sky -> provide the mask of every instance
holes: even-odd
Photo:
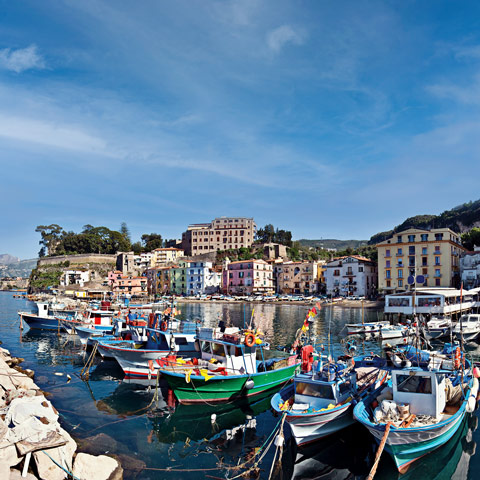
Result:
[[[292,232],[294,239],[309,238],[367,239],[377,232],[391,229],[413,214],[435,214],[480,197],[480,3],[473,1],[393,1],[181,0],[106,1],[100,0],[0,1],[0,190],[1,194],[0,251],[22,258],[36,258],[40,237],[35,226],[55,223],[70,231],[80,232],[85,224],[116,229],[125,221],[135,242],[145,233],[160,233],[165,238],[179,238],[189,223],[208,222],[221,215],[254,217],[259,227],[269,223]]]

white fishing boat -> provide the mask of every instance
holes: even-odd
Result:
[[[382,327],[379,334],[383,340],[387,340],[401,338],[407,338],[415,334],[414,328],[409,326],[401,325],[387,325]]]
[[[379,321],[377,322],[371,322],[351,324],[346,324],[348,335],[361,334],[366,334],[379,333],[382,328],[386,326],[390,325],[389,321]]]
[[[454,336],[459,339],[463,336],[464,341],[471,341],[475,340],[479,337],[480,333],[480,314],[465,314],[461,316],[459,321],[454,328],[453,331]]]
[[[454,328],[455,324],[450,318],[446,317],[432,317],[426,324],[425,335],[430,339],[436,339],[445,338],[449,336],[452,328]]]

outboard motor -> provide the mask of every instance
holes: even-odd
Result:
[[[218,326],[222,334],[223,333],[224,333],[226,329],[226,326],[224,321],[222,320],[220,320]]]

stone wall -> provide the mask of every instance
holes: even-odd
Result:
[[[110,263],[114,266],[116,263],[117,255],[97,254],[81,254],[79,255],[69,255],[46,257],[39,258],[37,265],[39,267],[47,265],[58,264],[68,261],[70,265],[79,264],[90,264],[94,263],[101,264]]]

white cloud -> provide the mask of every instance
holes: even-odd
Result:
[[[45,63],[43,58],[37,51],[37,46],[33,44],[28,47],[21,49],[13,50],[9,48],[0,50],[0,67],[19,73],[31,69],[41,69],[45,68]]]
[[[268,47],[274,52],[277,53],[288,43],[291,43],[295,45],[301,45],[303,42],[303,36],[301,33],[297,32],[289,25],[284,25],[269,32],[266,39]]]

